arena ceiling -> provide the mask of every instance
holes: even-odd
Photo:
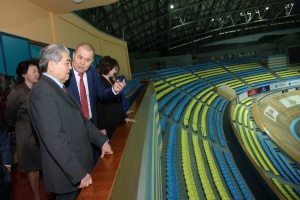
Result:
[[[127,42],[129,52],[138,52],[159,51],[161,55],[167,56],[191,53],[199,47],[219,41],[245,36],[300,27],[300,0],[193,0],[119,0],[113,4],[81,10],[77,13],[84,19],[100,30]],[[173,4],[173,8],[169,7]]]

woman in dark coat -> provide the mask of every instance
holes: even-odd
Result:
[[[18,76],[19,83],[10,93],[8,97],[6,108],[7,127],[14,127],[16,136],[16,144],[18,167],[21,172],[25,172],[31,189],[35,200],[40,200],[39,189],[39,171],[41,168],[41,161],[40,152],[37,135],[35,133],[32,127],[28,112],[28,99],[30,90],[34,84],[38,81],[40,76],[39,71],[37,65],[33,61],[27,60],[29,61],[23,61],[19,63],[16,72]]]
[[[118,125],[123,122],[137,122],[133,119],[129,119],[124,111],[122,106],[122,102],[121,95],[119,95],[118,98],[109,101],[103,102],[98,101],[97,106],[97,114],[98,118],[97,123],[98,127],[102,133],[106,134],[110,140]],[[118,72],[119,68],[118,62],[114,59],[109,56],[105,56],[101,58],[101,59],[97,67],[100,75],[100,79],[105,88],[109,88],[115,83],[114,78]]]

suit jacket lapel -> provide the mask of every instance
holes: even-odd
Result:
[[[89,95],[90,106],[92,107],[92,105],[94,105],[93,99],[94,101],[93,95],[95,95],[94,86],[93,84],[95,84],[95,80],[94,82],[93,77],[91,71],[92,70],[89,70],[86,72],[88,85]],[[92,67],[91,65],[90,69]]]
[[[59,95],[68,103],[72,105],[74,107],[80,110],[81,110],[80,106],[76,100],[68,90],[67,92],[69,93],[67,94],[62,90],[63,89],[59,87],[53,80],[48,77],[44,76],[43,75],[41,79],[45,80],[56,92]]]
[[[78,103],[80,104],[80,97],[77,84],[76,79],[74,72],[74,70],[71,70],[70,73],[70,79],[68,81],[69,86],[68,88],[74,96]]]

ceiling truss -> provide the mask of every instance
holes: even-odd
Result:
[[[190,53],[196,50],[198,47],[219,41],[250,35],[300,27],[300,2],[297,0],[255,0],[251,1],[247,0],[120,0],[115,3],[105,6],[82,10],[80,16],[100,30],[114,36],[127,41],[128,48],[129,52],[136,52],[159,51],[161,55],[176,55]],[[170,8],[171,3],[175,8]]]

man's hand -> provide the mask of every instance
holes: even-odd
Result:
[[[78,185],[78,188],[82,188],[87,187],[92,184],[92,179],[90,175],[91,174],[86,173],[88,174],[81,180],[79,187]]]
[[[114,91],[117,92],[121,92],[126,85],[125,79],[124,78],[122,82],[121,82],[118,80],[114,83],[113,88]]]
[[[113,152],[110,145],[107,143],[106,143],[102,146],[101,150],[102,149],[101,159],[102,158],[106,155],[104,154],[113,154]]]

